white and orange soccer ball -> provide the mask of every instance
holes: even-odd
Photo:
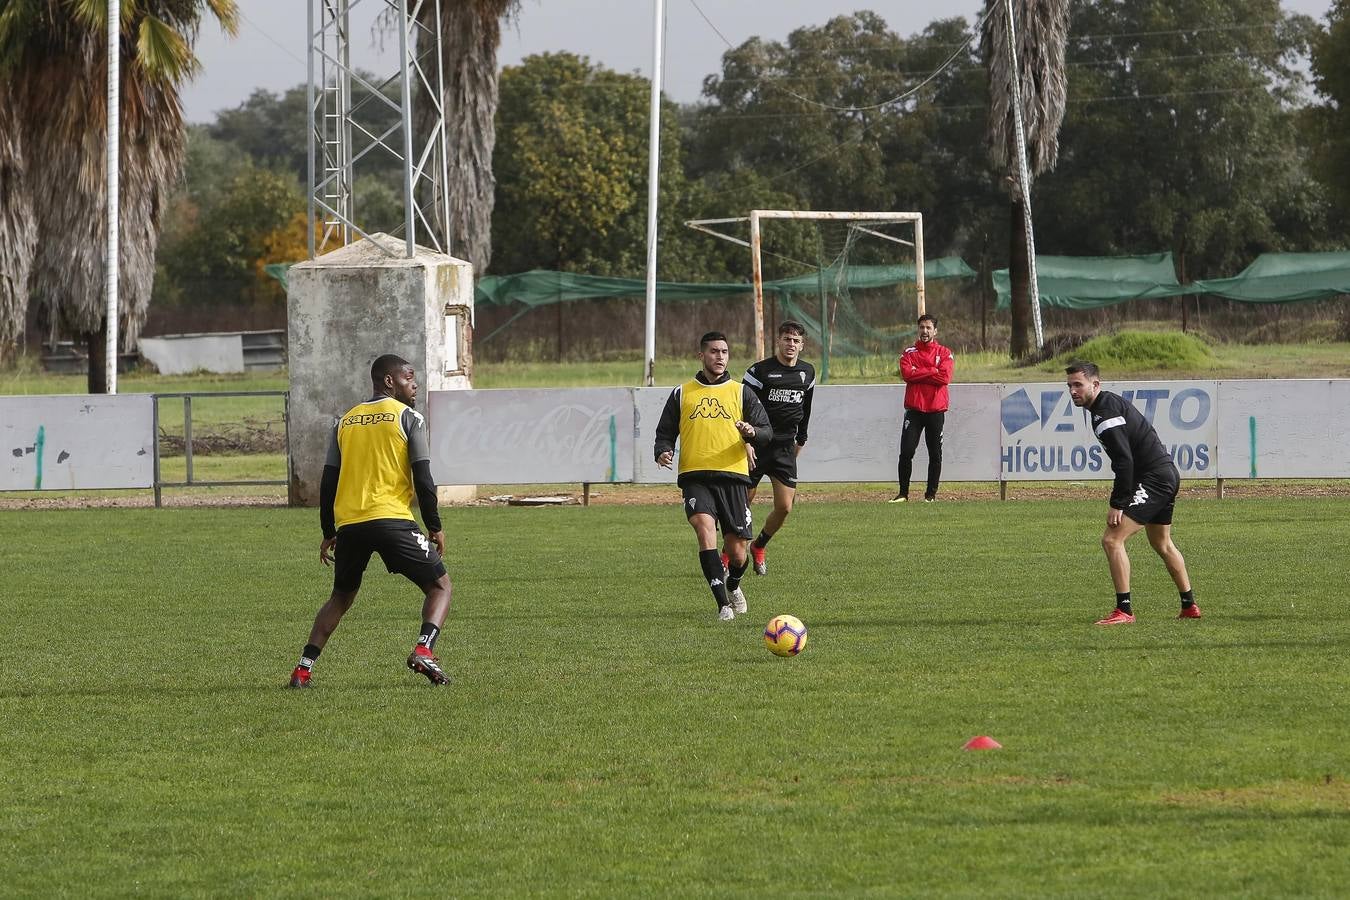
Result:
[[[781,657],[790,657],[796,655],[806,648],[808,631],[805,625],[796,617],[789,615],[778,615],[769,621],[764,632],[764,641],[770,652]]]

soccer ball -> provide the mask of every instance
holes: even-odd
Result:
[[[808,637],[807,627],[798,619],[790,615],[778,615],[769,621],[764,632],[764,641],[770,652],[781,657],[795,656],[805,648]]]

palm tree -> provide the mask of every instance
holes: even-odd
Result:
[[[1022,120],[1027,148],[1029,175],[1033,177],[1053,168],[1058,157],[1058,134],[1065,112],[1067,85],[1065,53],[1069,19],[1069,0],[986,0],[986,23],[982,38],[982,49],[987,67],[990,96],[987,142],[993,164],[1006,178],[1011,199],[1009,260],[1011,288],[1012,329],[1010,351],[1013,358],[1021,358],[1030,350],[1027,330],[1031,308],[1025,202],[1017,173],[1018,160],[1013,110],[1013,68],[1009,44],[1009,9],[1016,18],[1015,38]]]
[[[106,392],[104,358],[106,330],[104,292],[107,218],[105,214],[106,50],[106,0],[11,0],[0,30],[0,73],[10,79],[27,160],[29,193],[38,229],[29,282],[43,322],[81,338],[89,347],[89,391]],[[161,218],[170,192],[180,175],[186,139],[178,89],[199,67],[191,46],[208,9],[227,32],[234,33],[237,17],[236,0],[123,0],[121,31],[121,224],[119,269],[120,331],[126,344],[134,343],[148,311]]]
[[[13,98],[6,81],[0,81],[0,361],[4,360],[15,346],[24,329],[28,304],[28,278],[32,254],[36,239],[36,230],[26,177],[22,147],[18,139],[19,129]]]
[[[508,19],[518,10],[521,0],[435,0],[439,5],[441,48],[444,70],[443,99],[447,136],[449,218],[452,234],[445,237],[454,255],[471,262],[476,272],[485,272],[491,257],[491,223],[495,186],[492,163],[495,141],[495,118],[498,101],[497,51],[500,45],[502,19]],[[418,23],[434,32],[437,26],[437,5],[426,1],[417,11]],[[431,114],[427,103],[419,104],[419,131],[425,133]]]

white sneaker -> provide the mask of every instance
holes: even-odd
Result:
[[[730,621],[734,619],[734,612],[732,607],[728,605],[719,608],[718,619],[722,621]]]
[[[732,608],[736,614],[743,614],[747,613],[748,609],[746,598],[742,591],[739,587],[730,593]]]

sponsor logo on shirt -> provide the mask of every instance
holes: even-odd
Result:
[[[791,389],[774,388],[769,391],[767,399],[772,402],[802,403],[804,398],[804,391]]]
[[[384,422],[394,422],[397,418],[395,414],[386,412],[379,413],[352,415],[341,420],[342,426],[369,425]]]
[[[690,419],[701,418],[708,418],[712,419],[721,418],[730,420],[731,416],[722,406],[716,398],[706,397],[700,399],[697,405],[691,413]]]

